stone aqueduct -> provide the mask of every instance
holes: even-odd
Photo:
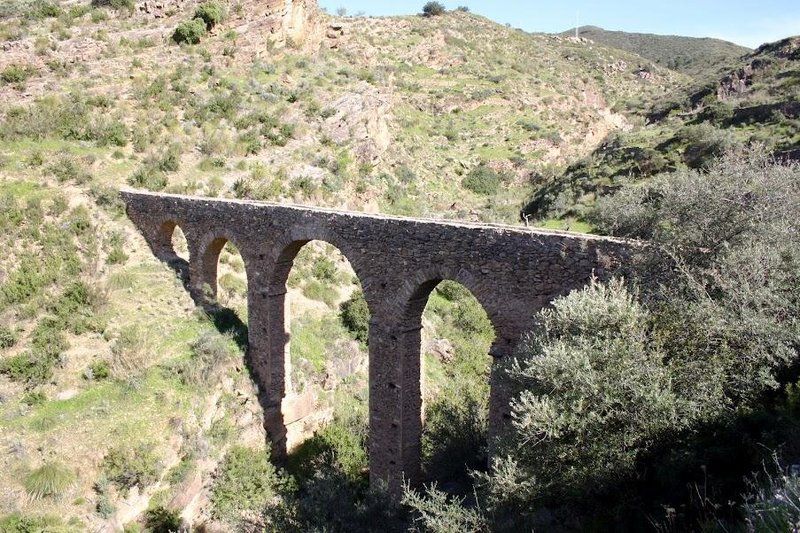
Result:
[[[629,245],[619,240],[576,234],[531,230],[524,228],[390,217],[295,206],[123,191],[127,212],[157,257],[168,262],[177,259],[171,240],[176,225],[184,232],[190,252],[188,286],[195,299],[216,296],[218,257],[228,240],[240,250],[248,279],[248,360],[259,387],[266,431],[278,456],[287,453],[283,403],[288,391],[289,314],[286,301],[287,279],[298,251],[311,240],[321,240],[336,246],[351,264],[361,282],[371,314],[369,337],[369,454],[371,482],[386,481],[395,492],[404,480],[419,476],[422,421],[421,376],[421,340],[422,316],[429,294],[441,280],[454,280],[466,286],[485,308],[497,335],[490,354],[494,359],[490,400],[490,433],[496,434],[508,416],[508,395],[496,383],[498,360],[511,355],[523,332],[531,327],[534,314],[554,299],[586,284],[593,275],[604,280],[622,265],[629,252]]]

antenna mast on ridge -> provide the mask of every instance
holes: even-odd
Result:
[[[579,37],[579,17],[580,13],[579,10],[576,10],[576,18],[575,35],[576,41]]]

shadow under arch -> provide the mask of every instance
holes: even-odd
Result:
[[[154,254],[176,272],[183,284],[185,289],[189,290],[189,285],[190,263],[191,257],[185,258],[180,256],[175,248],[174,241],[178,230],[186,240],[186,233],[183,229],[182,224],[175,220],[170,219],[161,223],[158,227],[157,233],[154,240]]]
[[[245,354],[245,361],[253,376],[249,359],[248,326],[235,310],[220,304],[217,298],[219,285],[218,278],[219,263],[223,250],[229,243],[237,249],[243,260],[245,281],[248,286],[250,282],[250,263],[242,249],[234,239],[227,235],[213,234],[204,238],[199,245],[198,257],[195,262],[193,274],[200,279],[191,281],[196,302],[203,310],[217,330],[223,334],[230,335],[236,343]]]

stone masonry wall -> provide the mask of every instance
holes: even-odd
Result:
[[[521,335],[531,327],[534,314],[555,298],[587,284],[593,275],[605,280],[626,262],[632,247],[623,241],[595,236],[533,230],[517,227],[459,223],[371,215],[295,206],[122,191],[128,213],[157,257],[169,262],[177,259],[170,240],[176,224],[183,230],[189,245],[189,289],[197,300],[216,296],[218,254],[229,240],[241,251],[248,278],[248,358],[259,387],[267,432],[277,457],[286,454],[285,397],[292,391],[288,379],[289,314],[286,304],[286,282],[296,254],[308,241],[323,240],[337,247],[347,258],[361,281],[371,314],[369,341],[369,380],[370,474],[372,482],[387,481],[391,490],[399,492],[403,478],[413,480],[419,475],[422,420],[421,382],[421,319],[429,294],[441,280],[453,280],[465,285],[482,304],[495,327],[496,339],[489,354],[494,357],[490,406],[490,434],[497,435],[508,416],[508,396],[496,383],[498,360],[511,355]]]

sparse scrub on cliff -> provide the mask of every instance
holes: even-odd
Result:
[[[126,491],[137,485],[142,490],[157,480],[160,466],[158,457],[153,450],[153,443],[142,443],[138,445],[124,444],[113,448],[106,453],[102,463],[103,472],[107,479],[117,485],[119,489]]]
[[[422,12],[426,17],[430,17],[442,15],[447,11],[444,5],[439,2],[431,1],[424,5]]]
[[[51,461],[34,470],[27,475],[24,481],[25,488],[27,493],[30,498],[36,500],[44,498],[53,498],[57,499],[63,497],[76,480],[75,474],[66,466],[58,462]]]
[[[18,339],[18,334],[8,326],[0,324],[0,349],[7,349],[13,347],[16,343]]]
[[[489,167],[485,165],[480,165],[472,170],[462,181],[462,185],[467,189],[479,195],[491,196],[498,193],[501,185],[504,180],[504,176]]]
[[[340,317],[344,325],[353,335],[360,342],[367,343],[369,335],[369,326],[370,312],[362,291],[356,291],[351,298],[341,304],[340,311]]]
[[[6,67],[0,74],[0,80],[5,84],[22,84],[36,73],[35,69],[28,65],[13,64]]]
[[[96,8],[105,7],[110,8],[116,10],[120,10],[133,11],[135,7],[135,0],[91,0],[91,6]]]
[[[126,326],[119,333],[112,347],[112,359],[110,363],[114,377],[127,379],[143,371],[147,366],[148,359],[151,355],[150,351],[151,347],[149,340],[149,336],[137,326]]]
[[[255,450],[239,446],[235,446],[229,451],[216,471],[210,494],[212,516],[224,520],[231,524],[238,524],[246,515],[260,512],[266,505],[270,499],[274,498],[282,487],[282,483],[275,468],[270,462],[267,453],[263,450]]]
[[[223,5],[215,1],[208,1],[198,6],[194,14],[194,18],[202,20],[205,24],[207,29],[210,30],[213,28],[223,20],[225,16],[225,9]]]
[[[67,523],[56,516],[50,515],[27,515],[19,513],[13,513],[0,518],[0,531],[7,533],[26,533],[50,531],[63,531],[66,533],[78,532],[85,529],[85,525],[79,520],[74,518]]]

